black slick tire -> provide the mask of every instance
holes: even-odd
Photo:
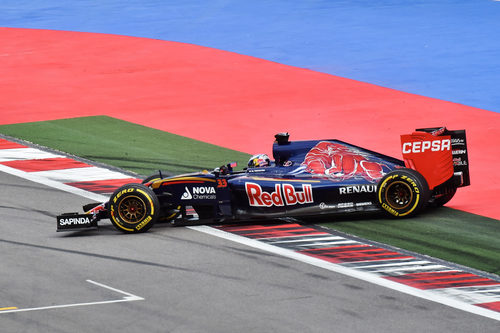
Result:
[[[377,192],[377,200],[382,209],[390,216],[400,218],[413,216],[421,211],[426,205],[430,196],[430,191],[427,182],[423,176],[416,171],[411,169],[401,168],[388,173],[381,180],[378,185]]]
[[[117,189],[110,198],[108,207],[110,219],[115,228],[124,233],[138,233],[147,231],[155,224],[160,214],[160,207],[158,199],[151,189],[141,184],[127,184]]]

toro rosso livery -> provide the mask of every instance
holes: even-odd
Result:
[[[109,218],[114,226],[122,232],[131,233],[143,232],[149,229],[158,221],[169,221],[173,223],[195,220],[203,222],[228,222],[286,218],[307,219],[330,216],[334,214],[373,212],[380,211],[394,217],[407,217],[415,215],[425,207],[443,205],[453,197],[457,188],[470,185],[465,130],[450,131],[445,128],[427,128],[417,130],[411,134],[401,136],[402,160],[397,159],[337,140],[290,141],[287,133],[277,134],[273,147],[273,161],[263,154],[253,156],[244,171],[234,171],[231,164],[209,171],[164,178],[160,173],[146,178],[142,184],[127,184],[116,190],[107,202],[83,206],[85,214],[67,213],[57,217],[57,231],[96,227],[100,219]]]

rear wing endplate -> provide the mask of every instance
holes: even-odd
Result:
[[[452,187],[461,187],[470,185],[469,165],[465,130],[449,130],[443,127],[417,129],[411,134],[401,136],[401,141],[403,157],[406,167],[419,171],[426,179],[431,190],[442,184],[450,182]]]

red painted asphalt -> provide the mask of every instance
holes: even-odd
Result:
[[[1,164],[27,172],[32,172],[52,170],[60,170],[74,168],[80,168],[91,167],[88,164],[68,158],[64,158],[49,158],[45,159],[25,160],[17,160],[6,162],[1,162]]]
[[[292,139],[337,138],[400,158],[399,135],[410,132],[419,127],[444,125],[451,129],[467,129],[472,186],[460,190],[450,203],[451,207],[500,220],[500,206],[497,205],[500,181],[496,167],[500,161],[499,149],[496,145],[500,136],[500,116],[492,112],[453,103],[410,94],[365,83],[223,51],[193,45],[149,39],[100,34],[24,29],[0,28],[0,92],[0,124],[6,124],[96,115],[106,115],[248,153],[269,152],[274,134],[281,131],[290,131]]]

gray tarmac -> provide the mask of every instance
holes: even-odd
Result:
[[[121,234],[106,220],[99,231],[56,233],[55,217],[58,213],[78,210],[89,200],[0,172],[0,308],[19,312],[0,311],[0,332],[290,332],[499,332],[499,322],[362,281],[182,227],[158,225],[145,234],[131,235]]]

